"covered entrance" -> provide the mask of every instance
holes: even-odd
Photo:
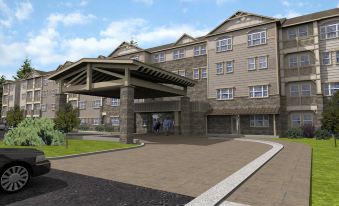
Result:
[[[57,94],[56,103],[56,110],[62,109],[66,102],[66,93],[72,93],[113,98],[120,98],[120,141],[124,143],[132,143],[135,121],[135,106],[134,99],[143,99],[165,97],[181,96],[180,105],[180,122],[182,122],[180,129],[181,134],[190,134],[190,100],[187,96],[187,87],[191,87],[195,85],[195,81],[178,75],[156,67],[151,66],[135,60],[117,60],[90,58],[84,58],[65,68],[58,71],[49,78],[58,82],[60,94]]]

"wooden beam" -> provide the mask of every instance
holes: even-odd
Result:
[[[98,89],[104,89],[110,87],[110,88],[112,87],[121,88],[119,87],[123,86],[123,80],[120,79],[118,80],[107,81],[103,82],[93,83],[93,89],[94,91]]]
[[[91,90],[92,88],[92,70],[91,65],[92,64],[88,63],[86,69],[87,74],[86,85],[87,90]]]
[[[71,73],[66,75],[61,78],[60,79],[60,80],[64,80],[76,74],[85,70],[85,67],[82,68],[77,70],[73,72],[71,72]]]
[[[76,81],[74,82],[74,86],[75,85],[79,84],[83,82],[83,84],[86,80],[87,76],[85,75],[83,76]]]
[[[130,84],[135,86],[142,87],[159,91],[164,92],[175,94],[179,96],[185,96],[186,94],[187,93],[183,90],[181,90],[170,87],[160,84],[154,83],[147,81],[139,79],[133,78],[130,79]]]
[[[95,70],[102,73],[107,74],[111,76],[117,77],[118,78],[123,79],[125,76],[114,72],[108,71],[102,69],[96,68],[92,68]]]
[[[76,76],[74,78],[67,82],[68,85],[71,85],[72,83],[73,82],[82,76],[87,72],[85,70],[83,71]]]

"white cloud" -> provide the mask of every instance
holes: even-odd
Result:
[[[281,1],[282,5],[289,7],[291,4],[288,0],[283,0]]]
[[[33,11],[33,7],[31,3],[27,1],[25,2],[23,2],[19,3],[18,7],[17,7],[15,12],[15,16],[19,21],[27,19]]]
[[[338,2],[336,7],[339,8],[339,4]]]
[[[216,4],[219,6],[220,6],[226,3],[233,3],[238,1],[236,0],[216,0]]]
[[[155,0],[133,0],[136,2],[142,3],[149,6],[153,5],[154,1]]]
[[[302,14],[293,10],[289,10],[284,14],[277,14],[273,16],[276,18],[293,18],[299,16],[303,15]]]
[[[86,6],[88,3],[88,1],[86,0],[81,0],[79,3],[80,6]]]
[[[55,27],[57,24],[61,23],[65,26],[69,26],[78,24],[82,24],[80,25],[86,24],[90,22],[97,17],[91,14],[85,15],[84,15],[78,12],[74,12],[74,13],[65,14],[57,13],[49,15],[48,19],[47,17],[48,25]]]

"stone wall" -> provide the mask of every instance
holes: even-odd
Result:
[[[218,115],[210,115],[212,116],[207,116],[207,133],[210,134],[230,134],[232,133],[231,122],[231,116],[227,116],[223,115],[224,116]]]
[[[269,115],[269,127],[250,127],[250,115],[241,115],[240,118],[240,133],[242,134],[249,135],[247,134],[256,135],[272,135],[274,134],[273,129],[273,115]]]

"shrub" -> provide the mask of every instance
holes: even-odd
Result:
[[[80,125],[79,125],[78,129],[81,130],[82,130],[86,131],[90,129],[90,126],[87,124],[82,124]]]
[[[80,123],[80,121],[78,117],[78,109],[73,109],[72,105],[71,103],[67,103],[64,108],[56,113],[56,117],[54,120],[56,129],[65,133],[71,132],[73,129],[78,127]]]
[[[313,125],[304,125],[303,127],[302,125],[303,136],[309,138],[313,138],[315,135],[315,129]]]
[[[109,124],[105,124],[104,127],[104,131],[109,132],[114,132],[114,127],[113,126]]]
[[[101,132],[105,131],[105,126],[103,125],[97,125],[95,128],[96,131],[100,131]]]
[[[5,134],[4,143],[5,145],[24,146],[31,146],[54,145],[60,145],[64,144],[65,140],[65,135],[59,131],[55,130],[54,127],[55,126],[53,120],[45,118],[37,118],[33,119],[31,118],[27,118],[21,122],[17,127]]]
[[[303,130],[302,132],[301,128],[294,127],[296,128],[291,128],[286,131],[286,136],[289,138],[301,138],[303,135]]]
[[[24,110],[20,109],[19,105],[15,105],[14,108],[10,109],[7,113],[6,120],[7,125],[11,127],[15,127],[21,122],[24,120]]]
[[[323,139],[325,140],[330,138],[331,136],[331,135],[328,130],[324,129],[318,129],[315,131],[315,135],[316,139],[321,140],[319,139]]]

